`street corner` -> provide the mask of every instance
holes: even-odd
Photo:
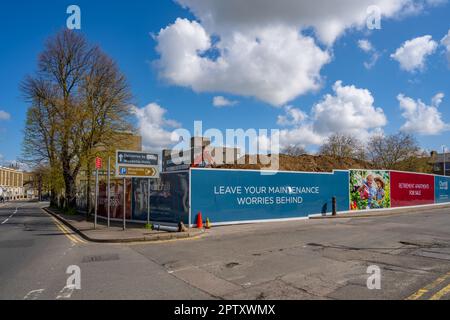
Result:
[[[187,228],[181,232],[176,232],[174,227],[167,227],[168,231],[160,230],[154,230],[146,228],[143,224],[138,225],[134,224],[124,229],[116,220],[109,228],[105,220],[95,225],[92,219],[86,220],[84,216],[80,214],[74,215],[65,214],[56,209],[50,208],[44,208],[44,211],[51,215],[59,226],[62,225],[65,230],[70,230],[71,233],[75,233],[82,239],[84,243],[125,244],[146,244],[166,242],[175,242],[178,240],[192,240],[200,238],[205,235],[205,230],[196,228]]]

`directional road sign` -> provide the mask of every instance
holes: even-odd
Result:
[[[158,154],[144,152],[126,151],[117,151],[117,163],[120,165],[129,165],[152,166],[158,166],[158,158],[159,160]]]
[[[121,178],[144,178],[157,179],[160,175],[158,163],[158,154],[144,152],[126,151],[122,151],[118,150],[116,153],[116,177]]]

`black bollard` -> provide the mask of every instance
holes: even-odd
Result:
[[[332,215],[335,216],[337,215],[337,201],[336,197],[333,197],[332,200]]]

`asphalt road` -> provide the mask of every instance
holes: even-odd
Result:
[[[310,220],[214,228],[200,239],[144,244],[114,245],[87,243],[63,227],[39,208],[46,204],[28,203],[0,204],[0,299],[262,299],[450,299],[450,209],[429,210],[386,217],[327,220]],[[66,286],[69,275],[65,272],[69,266],[78,266],[81,271],[81,290]],[[368,267],[373,267],[380,272],[380,289],[367,289]]]
[[[172,276],[161,266],[128,247],[117,245],[96,244],[86,243],[76,235],[63,229],[54,219],[39,208],[46,204],[28,203],[15,203],[0,207],[0,299],[143,299],[168,299],[176,297],[183,299],[206,299],[210,296],[198,289],[194,288]],[[69,276],[66,272],[70,266],[78,266],[81,271],[81,291],[66,286]]]

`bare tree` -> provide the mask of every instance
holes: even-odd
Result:
[[[296,157],[308,154],[306,150],[301,146],[297,145],[291,145],[284,148],[281,153],[289,156],[293,156]]]
[[[344,134],[337,133],[332,135],[328,138],[326,142],[321,148],[319,152],[322,155],[330,156],[336,158],[352,158],[361,160],[365,160],[365,151],[360,141],[352,135]]]
[[[417,156],[420,149],[416,140],[412,135],[403,133],[399,133],[386,136],[379,135],[372,137],[369,142],[368,150],[371,161],[382,169],[397,169],[397,167],[401,161],[406,161],[409,159]]]
[[[25,162],[37,168],[44,166],[52,168],[53,183],[50,186],[50,199],[51,205],[56,205],[57,201],[56,197],[58,192],[58,188],[56,182],[60,173],[57,143],[57,119],[55,109],[56,93],[53,87],[43,79],[40,78],[36,79],[29,77],[22,83],[22,90],[30,106],[27,112],[27,116],[24,134],[23,153]]]
[[[116,133],[132,129],[129,120],[131,112],[130,104],[131,94],[126,82],[124,75],[120,73],[115,63],[96,46],[89,45],[83,36],[73,31],[65,30],[48,40],[44,52],[39,56],[38,71],[34,77],[29,77],[22,83],[22,90],[30,104],[25,131],[24,148],[24,157],[36,163],[47,162],[53,169],[57,168],[63,178],[66,206],[72,208],[76,206],[76,180],[82,166],[91,159],[98,146],[114,146],[115,140],[122,136]]]

